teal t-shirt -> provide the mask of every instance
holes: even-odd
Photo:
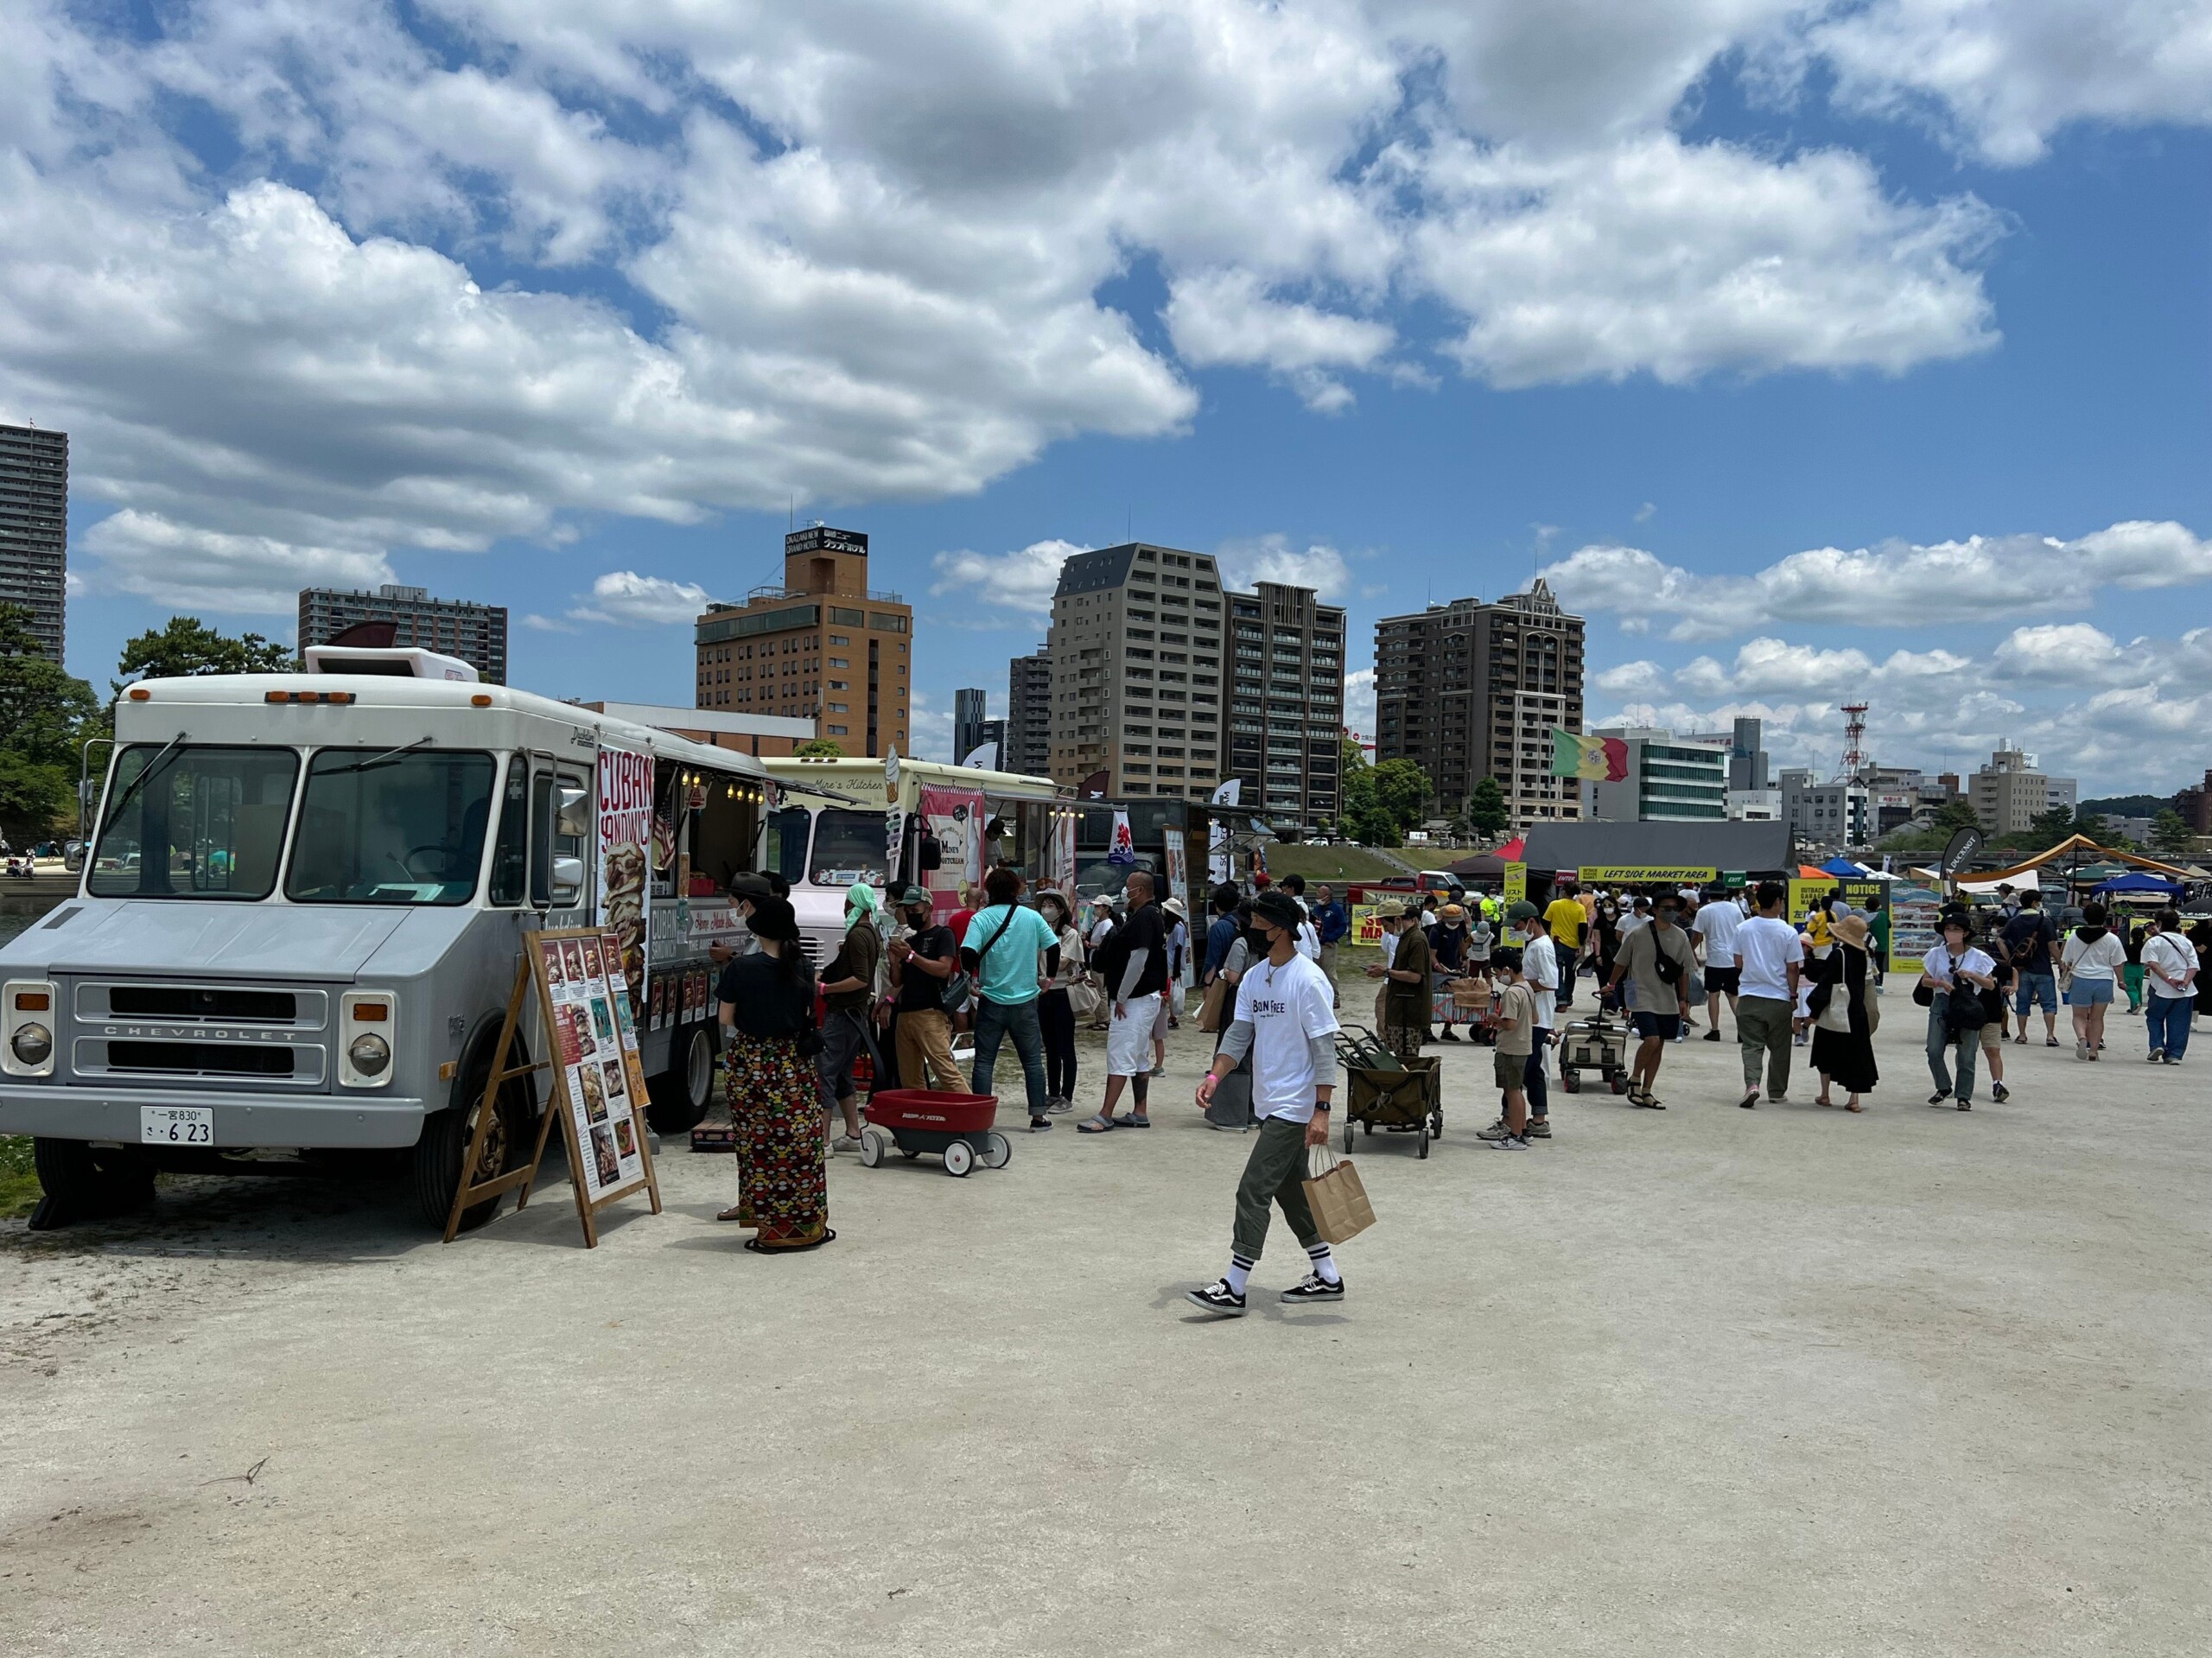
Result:
[[[982,996],[1003,1005],[1034,1001],[1039,994],[1038,951],[1055,947],[1058,942],[1039,912],[1027,907],[1013,906],[1013,919],[1001,937],[997,936],[1008,916],[1008,905],[995,905],[978,912],[971,919],[960,947],[981,952],[990,943],[989,953],[983,956],[977,985]]]

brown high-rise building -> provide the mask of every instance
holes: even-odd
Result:
[[[1381,620],[1376,626],[1376,762],[1408,757],[1417,761],[1429,778],[1440,809],[1457,812],[1479,778],[1491,776],[1500,786],[1513,827],[1580,816],[1580,784],[1552,776],[1553,727],[1583,732],[1584,619],[1563,612],[1541,577],[1530,590],[1488,603],[1470,598]]]
[[[912,612],[897,593],[872,591],[868,587],[868,536],[818,524],[785,537],[784,584],[754,590],[742,604],[714,604],[696,623],[696,707],[814,721],[817,735],[838,744],[847,756],[879,756],[892,745],[910,754]]]
[[[1052,669],[1049,651],[1042,645],[1035,654],[1012,658],[1009,664],[1008,709],[1003,765],[1006,771],[1033,776],[1050,776],[1052,759]]]

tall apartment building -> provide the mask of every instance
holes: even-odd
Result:
[[[1627,750],[1627,773],[1621,782],[1581,782],[1583,816],[1595,820],[1615,822],[1722,822],[1729,820],[1728,764],[1731,755],[1728,740],[1680,736],[1662,728],[1620,727],[1604,728],[1592,734],[1623,739]]]
[[[1053,600],[1047,652],[1051,658],[1050,776],[1072,786],[1103,771],[1109,796],[1158,795],[1203,799],[1211,793],[1220,761],[1224,606],[1218,569],[1212,556],[1134,542],[1075,556],[1064,562]]]
[[[1032,776],[1050,775],[1052,758],[1052,669],[1049,648],[1041,645],[1036,653],[1010,659],[1004,770]]]
[[[1252,594],[1230,593],[1223,679],[1230,700],[1219,778],[1241,778],[1243,804],[1263,808],[1269,821],[1313,829],[1336,818],[1339,811],[1343,731],[1344,611],[1319,603],[1315,589],[1260,581]]]
[[[29,613],[29,630],[52,661],[63,662],[66,639],[67,512],[68,443],[67,433],[0,423],[0,602],[21,607]]]
[[[469,663],[485,682],[505,684],[508,669],[508,615],[505,607],[433,598],[421,587],[385,584],[373,592],[312,588],[302,590],[298,596],[298,642],[301,647],[327,643],[350,627],[372,621],[394,624],[394,645],[434,651]]]
[[[987,712],[987,692],[979,687],[956,689],[954,695],[952,764],[963,764],[977,746],[987,740],[984,731]]]
[[[817,736],[836,742],[849,757],[880,756],[890,744],[910,754],[912,612],[897,593],[869,590],[867,535],[818,524],[785,537],[784,584],[754,589],[742,604],[713,604],[696,622],[696,706],[814,721]]]
[[[2002,746],[1967,779],[1967,797],[1986,834],[2008,834],[2025,831],[2033,817],[2062,804],[2070,810],[2076,804],[2076,782],[2071,778],[2051,778],[2037,769],[2036,757],[2015,747]]]
[[[1530,590],[1488,603],[1471,598],[1430,606],[1421,613],[1382,619],[1376,626],[1376,762],[1407,757],[1421,764],[1444,810],[1457,810],[1482,777],[1496,778],[1515,828],[1583,816],[1579,785],[1552,776],[1553,727],[1582,732],[1585,620],[1562,610],[1541,577]]]

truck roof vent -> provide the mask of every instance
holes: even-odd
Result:
[[[401,646],[372,647],[334,644],[306,646],[303,654],[307,673],[360,675],[474,683],[480,678],[475,668],[465,661],[423,649]]]

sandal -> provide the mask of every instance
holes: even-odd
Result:
[[[801,1243],[779,1245],[765,1243],[758,1238],[746,1240],[743,1247],[748,1251],[766,1255],[795,1254],[810,1251],[836,1240],[838,1235],[834,1229],[825,1229],[823,1237]]]
[[[1832,1099],[1825,1094],[1816,1096],[1815,1103],[1824,1108],[1833,1108],[1834,1103]]]
[[[1079,1134],[1089,1134],[1109,1133],[1117,1125],[1102,1112],[1077,1123],[1077,1128]]]
[[[1864,1107],[1857,1102],[1847,1102],[1844,1108],[1847,1111],[1853,1113],[1860,1113],[1864,1112]]]

